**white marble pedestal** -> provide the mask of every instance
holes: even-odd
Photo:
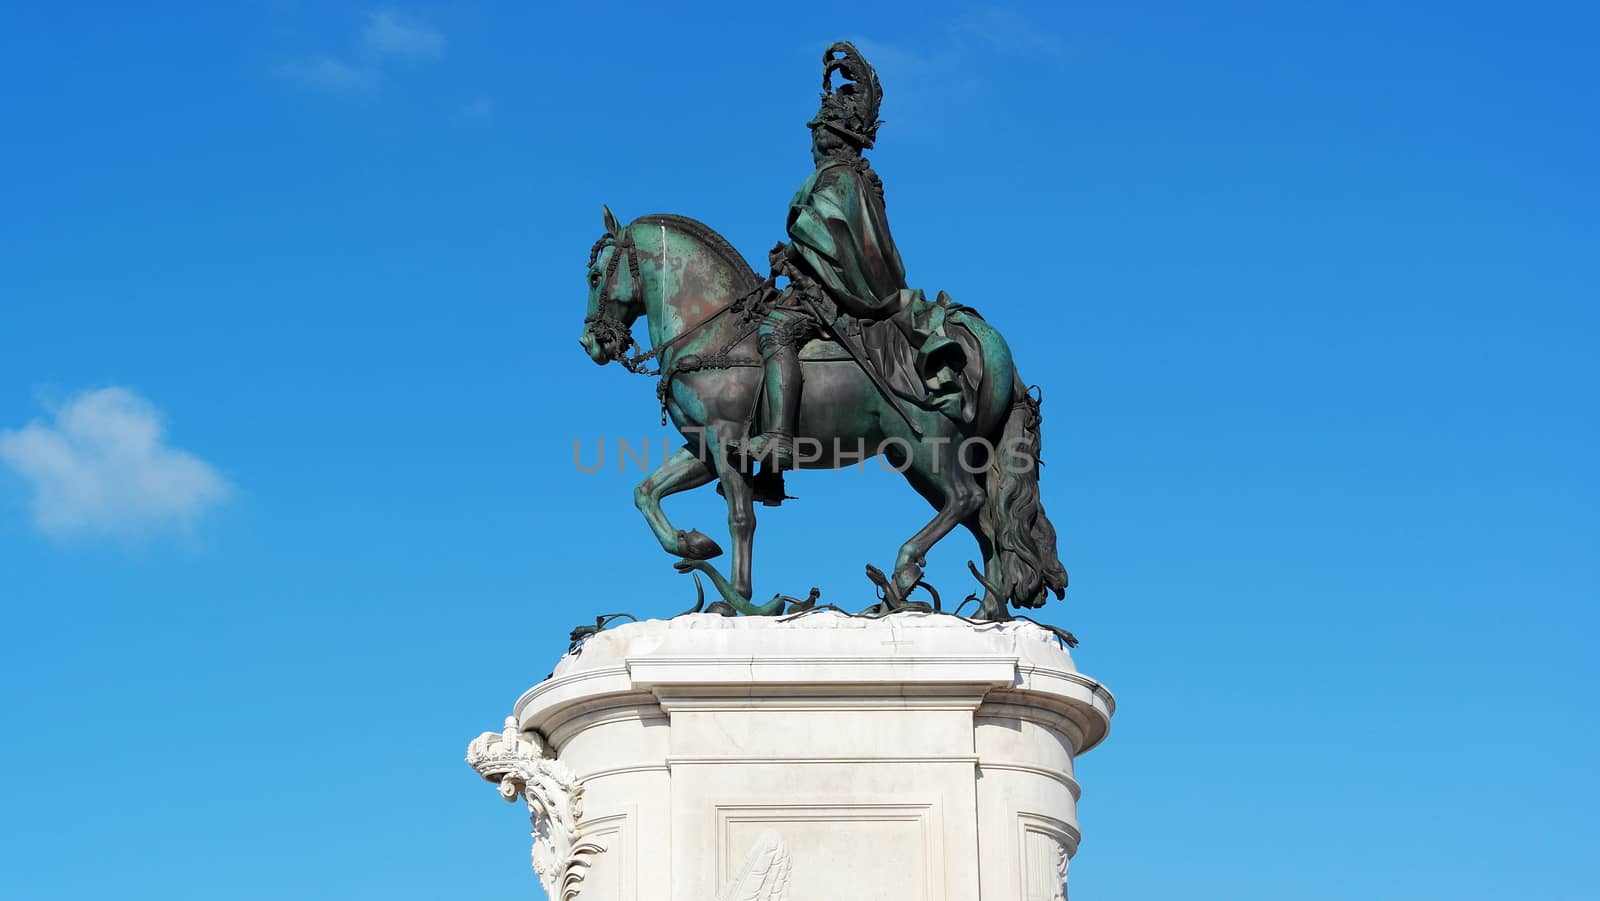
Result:
[[[1067,864],[1079,844],[1073,759],[1106,738],[1115,701],[1101,684],[1081,674],[1047,631],[1023,622],[976,626],[952,617],[907,613],[873,621],[820,611],[789,621],[697,615],[618,626],[595,636],[519,699],[503,733],[486,733],[471,744],[467,760],[510,799],[527,801],[535,824],[535,867],[552,899],[594,901],[1040,901],[1064,900]]]

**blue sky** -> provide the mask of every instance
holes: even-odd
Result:
[[[650,382],[589,364],[578,347],[586,253],[607,202],[624,218],[665,210],[703,218],[760,261],[809,165],[806,129],[825,43],[855,37],[878,67],[887,93],[876,163],[912,283],[976,306],[1003,331],[1045,398],[1045,495],[1074,587],[1046,617],[1078,633],[1077,660],[1122,702],[1110,741],[1082,761],[1084,845],[1073,869],[1073,897],[1098,900],[1594,899],[1597,574],[1596,282],[1600,275],[1594,7],[1582,4],[1095,4],[987,6],[361,5],[264,2],[203,8],[13,3],[0,17],[5,127],[0,172],[0,896],[24,900],[537,897],[522,821],[461,763],[462,747],[550,669],[570,626],[605,611],[667,616],[693,599],[630,506],[636,472],[575,473],[573,438],[662,438]],[[760,520],[756,588],[865,606],[864,563],[884,565],[927,514],[892,474],[868,472],[793,478],[797,502]],[[724,514],[710,489],[668,503],[675,521],[720,535]],[[969,542],[955,535],[930,559],[930,579],[960,597]]]

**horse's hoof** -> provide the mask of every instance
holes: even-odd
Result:
[[[719,615],[726,617],[733,617],[738,615],[737,610],[730,604],[725,601],[715,601],[707,607],[705,613]]]
[[[678,541],[678,555],[687,559],[696,560],[704,560],[716,557],[723,553],[722,549],[712,538],[696,530],[685,532],[680,530],[677,535]]]

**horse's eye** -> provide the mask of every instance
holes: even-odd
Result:
[[[589,285],[594,286],[599,283],[600,277],[598,273],[590,272],[587,279]]]

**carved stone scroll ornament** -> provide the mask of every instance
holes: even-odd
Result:
[[[501,796],[510,803],[520,798],[526,802],[532,821],[532,864],[548,896],[555,901],[571,901],[579,895],[583,881],[595,856],[605,850],[603,845],[579,835],[579,822],[582,816],[582,788],[568,767],[556,759],[542,739],[533,731],[519,731],[515,717],[507,717],[502,733],[485,732],[468,745],[466,760],[486,781],[497,783]]]

